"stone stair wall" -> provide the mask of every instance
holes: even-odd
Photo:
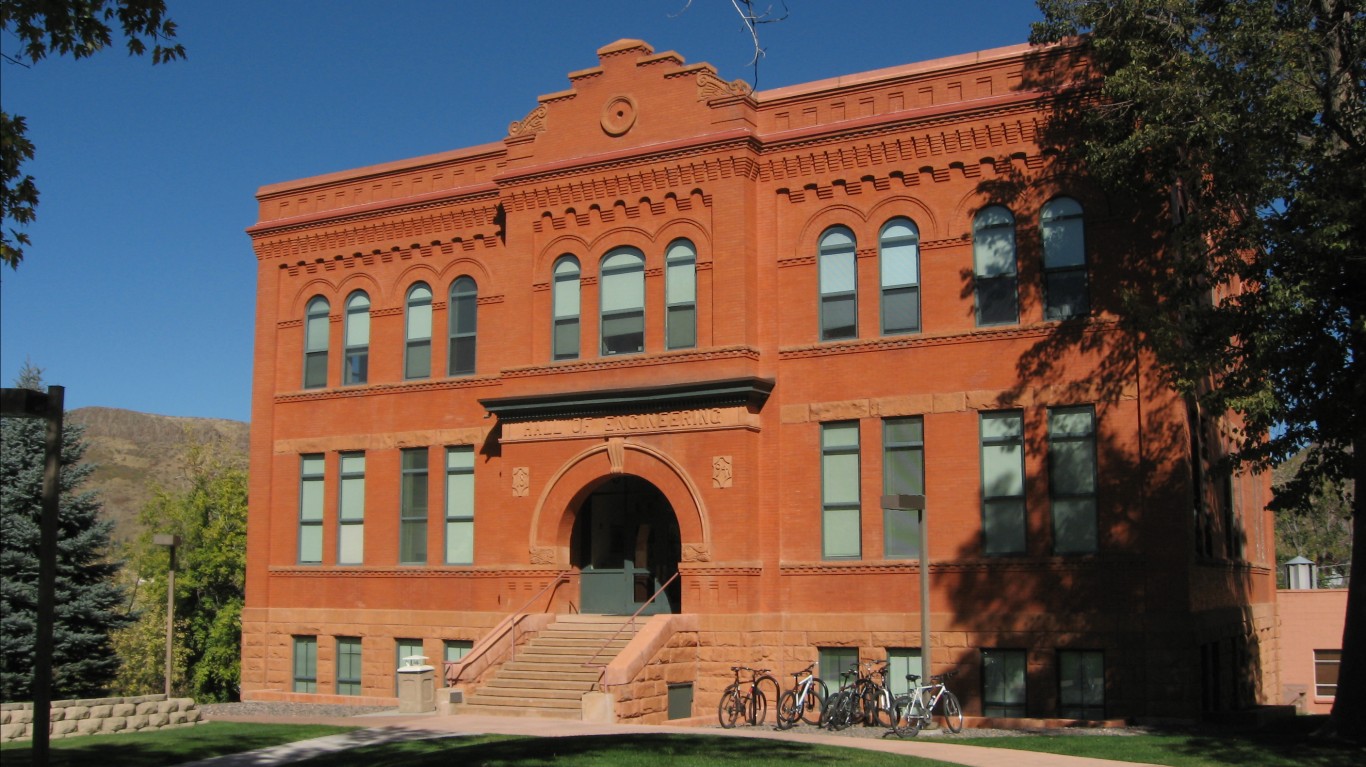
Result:
[[[82,735],[159,730],[164,728],[190,726],[203,722],[202,713],[192,698],[169,698],[162,694],[145,696],[53,701],[51,705],[50,737],[54,739]],[[34,710],[31,702],[0,704],[0,743],[32,739]]]

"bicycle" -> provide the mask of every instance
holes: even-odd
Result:
[[[894,721],[894,702],[890,690],[884,685],[889,666],[887,662],[870,661],[864,664],[864,671],[856,683],[858,708],[856,717],[867,726],[891,727]]]
[[[870,660],[861,667],[852,668],[841,674],[842,684],[839,690],[828,697],[820,725],[834,731],[846,728],[857,721],[869,725],[889,726],[892,722],[891,697],[889,691],[880,683],[872,679],[874,675],[885,676],[887,665],[884,661],[880,667]]]
[[[940,706],[946,727],[953,733],[962,732],[963,718],[961,706],[955,694],[946,688],[946,681],[957,673],[954,669],[939,675],[931,676],[929,685],[922,686],[918,683],[921,676],[912,674],[906,675],[906,679],[913,687],[912,691],[896,698],[893,709],[893,719],[891,730],[899,737],[915,737],[922,728],[932,725],[935,708]]]
[[[718,719],[721,726],[726,729],[733,728],[742,715],[746,723],[752,726],[761,725],[766,717],[766,698],[758,683],[765,681],[770,682],[776,691],[778,687],[777,680],[768,674],[769,669],[754,669],[742,666],[731,667],[736,679],[723,690],[718,706]],[[750,671],[751,678],[742,683],[740,671]]]
[[[813,725],[819,724],[824,712],[827,695],[826,684],[814,675],[813,670],[816,665],[813,661],[805,670],[793,673],[794,688],[783,693],[779,700],[777,714],[777,728],[781,730],[791,729],[799,719]],[[800,679],[803,673],[807,675],[804,679]]]

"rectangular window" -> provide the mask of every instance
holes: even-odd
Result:
[[[423,661],[411,661],[407,659],[424,656],[422,639],[406,638],[396,638],[395,668],[401,668],[411,663],[415,665],[422,665]],[[396,671],[395,676],[395,694],[398,695],[398,676]]]
[[[300,564],[319,564],[322,560],[322,534],[325,475],[325,460],[322,454],[301,455],[300,466],[299,537],[298,560]]]
[[[446,662],[458,662],[468,655],[473,646],[473,642],[469,640],[445,640],[443,644],[443,660]]]
[[[445,558],[447,564],[472,564],[474,543],[474,454],[472,446],[448,447],[446,454],[446,503]]]
[[[1049,409],[1049,482],[1055,554],[1090,553],[1097,551],[1096,484],[1096,462],[1094,410],[1089,406],[1054,408]]]
[[[317,641],[315,636],[294,636],[293,641],[293,692],[316,693],[317,664]]]
[[[1059,652],[1059,716],[1066,718],[1097,720],[1104,719],[1105,707],[1104,653],[1100,651],[1086,651],[1066,650]]]
[[[861,554],[860,533],[859,422],[822,424],[822,525],[823,557],[827,559],[858,559]]]
[[[889,665],[886,683],[894,695],[900,695],[910,692],[911,686],[906,678],[908,674],[922,676],[921,648],[888,648],[887,652]]]
[[[1342,650],[1314,650],[1315,678],[1315,696],[1321,698],[1328,698],[1335,697],[1338,680]]]
[[[361,639],[357,637],[337,637],[337,646],[336,692],[340,695],[361,695]]]
[[[400,553],[399,558],[400,564],[425,564],[427,559],[428,481],[428,449],[424,448],[402,449],[401,457]]]
[[[924,495],[924,450],[923,417],[886,419],[883,423],[884,449],[884,494]],[[885,509],[884,514],[885,559],[916,559],[919,555],[921,523],[919,510]]]
[[[1023,439],[1022,413],[1018,411],[981,413],[980,427],[983,512],[984,552],[988,554],[1020,554],[1025,552],[1024,444]]]
[[[842,673],[856,669],[858,662],[858,649],[851,647],[821,647],[819,651],[819,658],[818,675],[826,684],[832,693],[840,686]]]
[[[365,453],[342,453],[339,458],[340,468],[340,485],[338,499],[338,564],[347,565],[363,564],[364,540],[365,481]]]
[[[1024,717],[1026,713],[1026,652],[1022,650],[985,649],[981,651],[983,668],[983,715],[987,717]]]

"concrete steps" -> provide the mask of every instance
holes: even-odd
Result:
[[[479,713],[509,716],[534,716],[552,718],[581,719],[581,695],[595,689],[603,666],[607,665],[630,641],[644,622],[638,618],[633,627],[624,629],[630,618],[623,616],[563,615],[544,629],[526,645],[518,649],[513,660],[506,662],[488,681],[452,711],[459,713]]]

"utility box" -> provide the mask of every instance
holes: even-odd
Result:
[[[428,713],[436,710],[436,688],[434,667],[424,664],[425,657],[412,656],[403,659],[403,665],[397,669],[398,681],[399,713]]]

